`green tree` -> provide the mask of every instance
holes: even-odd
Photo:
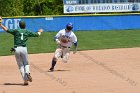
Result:
[[[58,15],[63,14],[63,0],[0,0],[0,15],[3,16],[27,16],[42,15]]]
[[[23,16],[24,15],[23,8],[23,0],[12,0],[11,7],[9,7],[13,10],[12,11],[10,15],[13,16]]]
[[[23,7],[22,0],[1,0],[0,3],[0,15],[3,16],[15,16],[24,15],[23,10],[22,11]]]
[[[35,15],[34,11],[34,7],[37,2],[36,1],[38,0],[23,0],[23,11],[25,16],[30,16]]]
[[[36,13],[34,14],[39,15],[57,15],[55,14],[59,15],[57,14],[63,14],[63,0],[39,0],[41,1],[37,3],[35,7],[36,8],[34,8]]]
[[[0,0],[0,15],[3,16],[8,16],[11,11],[9,11],[10,9],[10,0]]]

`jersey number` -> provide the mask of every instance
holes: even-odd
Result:
[[[23,40],[23,33],[21,33],[21,40]]]

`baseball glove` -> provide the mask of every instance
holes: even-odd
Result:
[[[11,53],[16,51],[15,48],[11,48],[10,51]]]
[[[64,43],[68,43],[69,41],[69,39],[67,37],[63,36],[60,38],[60,42]]]

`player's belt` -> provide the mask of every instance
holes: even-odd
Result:
[[[19,46],[14,46],[14,48],[21,47],[26,47],[26,45],[23,45]]]
[[[69,47],[60,45],[60,47],[67,48],[71,48]]]
[[[61,46],[64,48],[69,48],[71,47]]]

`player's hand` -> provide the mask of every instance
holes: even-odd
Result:
[[[37,33],[39,34],[39,37],[43,31],[43,29],[39,29]]]
[[[38,32],[43,32],[43,29],[39,29]]]
[[[60,41],[58,40],[55,42],[58,44],[60,44]]]

